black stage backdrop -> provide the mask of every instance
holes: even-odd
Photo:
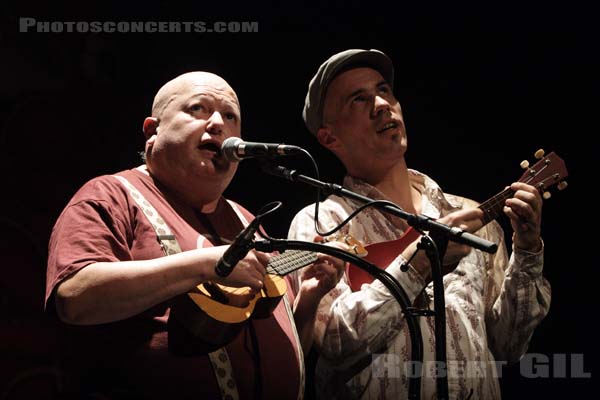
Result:
[[[182,7],[155,0],[133,5],[46,4],[33,7],[15,2],[2,5],[0,40],[2,44],[0,127],[0,161],[3,191],[0,214],[1,229],[0,340],[0,388],[5,398],[53,398],[53,335],[42,317],[47,242],[54,222],[66,202],[82,184],[93,177],[138,165],[144,142],[141,127],[157,89],[168,80],[186,71],[207,70],[223,76],[236,89],[242,105],[244,138],[251,141],[280,142],[302,146],[316,158],[323,180],[340,182],[342,166],[316,142],[303,125],[301,114],[307,83],[322,61],[335,52],[349,48],[377,48],[389,54],[396,66],[395,92],[402,104],[409,138],[408,165],[434,177],[447,192],[463,194],[482,202],[522,175],[518,163],[539,148],[556,152],[566,161],[570,174],[568,190],[554,193],[544,206],[545,274],[554,288],[550,313],[536,331],[529,347],[527,363],[503,369],[502,387],[504,398],[579,396],[591,391],[596,373],[596,257],[597,210],[593,159],[599,131],[595,122],[598,104],[598,34],[592,10],[575,3],[526,5],[499,3],[487,5],[432,4],[335,2],[328,6],[280,4],[212,6],[198,1]],[[226,195],[256,212],[267,202],[281,200],[284,207],[264,224],[273,236],[284,237],[293,214],[316,197],[312,189],[263,174],[254,160],[243,161]],[[135,21],[202,22],[208,29],[223,21],[229,32],[183,32],[68,32],[67,22],[131,22]],[[289,158],[281,163],[311,175],[312,171],[306,158]],[[233,32],[249,21],[252,32]],[[60,22],[47,28],[58,32],[43,32],[45,22]],[[73,31],[85,29],[85,25],[74,25]],[[499,221],[509,230],[506,218]],[[34,19],[42,25],[27,25]]]

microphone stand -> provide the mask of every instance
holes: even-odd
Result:
[[[449,400],[447,375],[446,332],[445,305],[445,301],[441,260],[443,259],[448,241],[446,238],[434,234],[433,236],[423,235],[418,247],[424,249],[427,256],[430,261],[434,295],[434,315],[435,337],[436,373],[436,386],[438,399]],[[444,368],[443,373],[440,373],[439,367]]]
[[[492,253],[497,252],[497,245],[461,229],[440,223],[429,217],[406,212],[399,207],[394,207],[388,204],[376,203],[372,205],[382,211],[404,219],[411,226],[419,232],[428,231],[430,235],[423,235],[417,248],[424,249],[431,263],[432,277],[434,288],[434,303],[436,354],[436,365],[444,367],[445,371],[436,374],[436,384],[438,399],[448,399],[448,390],[446,352],[445,304],[442,269],[442,260],[449,241],[465,244],[485,252]],[[283,178],[292,182],[300,182],[318,188],[327,196],[333,194],[343,197],[349,198],[364,204],[375,201],[370,198],[351,191],[338,184],[323,182],[288,169],[282,166],[277,166],[262,162],[262,168],[266,173]],[[431,312],[427,310],[417,310],[408,303],[405,295],[403,304],[399,296],[393,296],[398,300],[407,320],[411,339],[411,365],[417,365],[419,378],[419,386],[416,388],[416,379],[410,378],[409,387],[409,398],[413,399],[416,391],[420,391],[420,374],[423,359],[422,348],[422,335],[418,324],[408,322],[416,316],[430,316]],[[391,278],[401,292],[404,292],[398,283],[390,274],[388,278],[378,272],[383,270],[379,268],[371,269],[363,263],[355,264],[386,284],[384,280]],[[386,285],[393,295],[395,293]]]

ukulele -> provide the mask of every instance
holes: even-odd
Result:
[[[197,307],[192,328],[195,337],[207,344],[207,351],[221,347],[232,341],[242,329],[245,321],[251,318],[266,318],[270,316],[286,292],[287,284],[282,276],[317,261],[317,253],[299,250],[288,250],[280,254],[271,257],[268,262],[262,288],[258,293],[252,296],[249,287],[234,288],[214,283],[204,283],[199,285],[192,291],[187,293],[189,297]],[[323,241],[339,241],[344,243],[348,246],[349,250],[360,257],[367,253],[362,245],[348,234],[327,239]],[[206,336],[209,332],[210,337]]]
[[[555,185],[560,190],[566,188],[568,182],[564,181],[568,174],[564,161],[553,152],[544,157],[544,151],[540,149],[535,154],[535,158],[539,160],[530,169],[528,160],[521,162],[520,167],[526,170],[518,181],[529,184],[537,188],[542,194],[544,199],[550,198],[551,193],[545,190]],[[381,268],[385,268],[410,244],[422,235],[410,226],[399,239],[367,245],[365,260]],[[481,227],[495,219],[501,214],[505,201],[514,195],[514,191],[507,188],[482,203],[478,208],[482,210],[484,215]],[[371,283],[374,278],[365,271],[351,264],[347,264],[346,273],[349,285],[353,291],[359,291],[362,285]]]

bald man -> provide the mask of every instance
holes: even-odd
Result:
[[[222,332],[210,331],[208,323],[189,331],[188,320],[199,318],[187,293],[204,283],[215,282],[231,287],[249,287],[248,297],[262,289],[269,255],[252,250],[236,265],[230,275],[223,277],[215,272],[215,266],[233,239],[253,216],[240,205],[223,198],[222,194],[234,176],[237,166],[220,155],[221,144],[227,137],[241,137],[240,105],[234,90],[219,76],[204,72],[192,72],[180,76],[165,84],[157,93],[152,106],[152,116],[144,119],[143,130],[146,139],[144,165],[112,175],[97,177],[86,183],[73,197],[56,222],[49,245],[46,297],[46,307],[60,324],[63,388],[73,396],[105,396],[109,398],[262,398],[295,399],[303,396],[303,360],[300,338],[309,342],[317,304],[322,296],[335,285],[340,265],[324,255],[313,267],[321,284],[306,286],[296,302],[297,332],[289,305],[294,301],[285,296],[267,319],[248,319],[225,347],[208,356],[204,340],[218,336]]]

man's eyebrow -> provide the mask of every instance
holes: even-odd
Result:
[[[358,88],[358,89],[349,94],[344,100],[345,100],[345,102],[358,95],[367,91],[367,89],[365,88]],[[379,88],[383,86],[389,86],[388,82],[384,80],[382,80],[376,84],[376,87]]]
[[[230,99],[226,99],[220,100],[224,103],[222,104],[230,110],[227,111],[232,111],[239,115],[241,114],[240,108],[238,102],[234,98]],[[196,99],[203,99],[216,100],[215,96],[207,93],[197,93],[191,95],[184,100],[183,105],[189,101]]]
[[[202,93],[195,93],[190,95],[185,98],[186,101],[197,98],[209,97],[211,97],[206,95],[208,94]]]
[[[365,92],[367,90],[364,88],[360,88],[352,92],[347,96],[346,95],[345,101],[347,101],[356,96],[360,94]]]

